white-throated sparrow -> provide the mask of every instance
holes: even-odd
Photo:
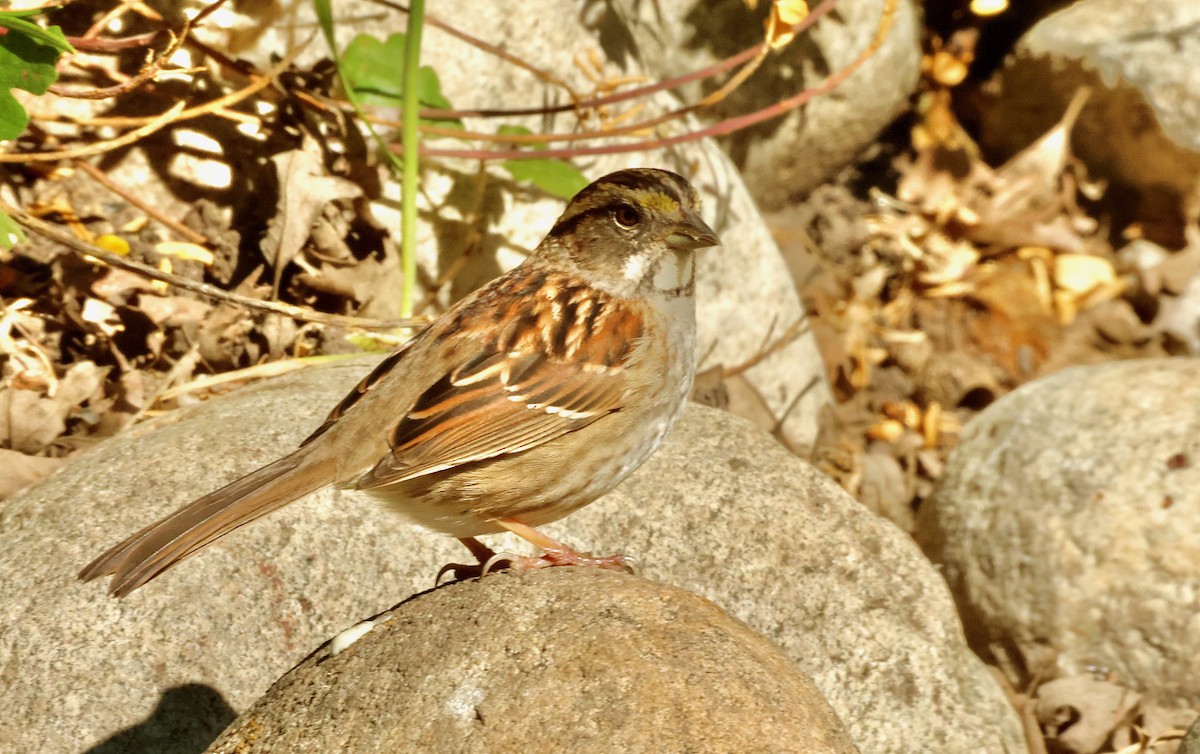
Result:
[[[656,449],[679,414],[691,386],[695,363],[694,251],[720,243],[699,215],[696,191],[679,175],[658,169],[630,169],[604,176],[578,193],[527,261],[457,303],[372,371],[295,452],[189,504],[111,548],[80,572],[84,581],[113,573],[110,592],[122,597],[220,537],[319,488],[334,485],[366,491],[423,526],[460,538],[479,557],[490,552],[473,537],[508,529],[545,551],[539,564],[621,565],[621,557],[595,558],[577,553],[534,529],[598,499],[634,470]]]

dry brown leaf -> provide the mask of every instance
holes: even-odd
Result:
[[[976,318],[970,323],[973,337],[978,346],[989,354],[1015,378],[1029,375],[1028,370],[1036,366],[1060,337],[1060,327],[1056,317],[1043,301],[1034,278],[1022,264],[992,263],[987,268],[987,274],[982,276],[971,298],[987,307],[990,316]]]
[[[1056,287],[1054,299],[1060,323],[1066,324],[1072,321],[1078,312],[1099,303],[1119,296],[1125,286],[1118,278],[1110,260],[1095,256],[1079,254],[1059,254],[1054,259],[1054,280]]]
[[[362,194],[362,188],[343,178],[328,175],[321,154],[320,146],[313,137],[306,135],[300,148],[274,156],[280,189],[278,212],[269,222],[267,232],[261,243],[262,254],[272,267],[274,276],[273,288],[277,293],[283,271],[297,256],[311,233],[314,222],[328,203],[335,200],[356,198]]]
[[[154,286],[151,281],[140,275],[127,271],[114,268],[109,268],[91,284],[91,290],[94,295],[111,303],[124,302],[135,292],[153,290]]]
[[[65,458],[53,458],[28,455],[12,450],[0,448],[0,501],[7,499],[21,490],[38,482],[64,463]]]
[[[22,389],[7,386],[0,390],[0,442],[9,448],[28,454],[37,454],[65,433],[67,418],[82,404],[102,389],[108,370],[88,361],[74,363],[57,382],[53,391]]]
[[[1094,226],[1074,222],[1081,214],[1075,204],[1076,181],[1064,181],[1064,174],[1070,162],[1069,137],[1088,95],[1087,90],[1081,90],[1068,106],[1060,121],[1036,141],[993,172],[989,179],[973,187],[973,196],[965,201],[979,214],[979,224],[969,236],[979,242],[1016,246],[1047,246],[1065,251],[1082,252],[1084,246],[1079,229],[1094,230]]]
[[[200,245],[186,242],[167,241],[155,244],[154,249],[157,253],[186,260],[198,261],[207,266],[213,264],[215,257],[212,251]]]
[[[766,41],[771,48],[777,50],[788,45],[796,37],[791,27],[804,19],[810,13],[806,0],[774,0],[769,16],[764,23],[766,32]]]
[[[868,439],[881,441],[887,443],[891,443],[897,440],[904,434],[905,428],[903,422],[893,419],[885,419],[876,423],[867,429],[865,435]]]
[[[137,300],[137,307],[159,327],[180,327],[201,321],[212,311],[213,306],[207,302],[182,296],[168,296],[144,295]]]
[[[1197,722],[1197,711],[1189,708],[1169,707],[1160,705],[1152,698],[1143,698],[1139,704],[1136,725],[1126,725],[1114,734],[1112,742],[1118,754],[1176,754],[1177,749],[1184,754],[1188,754],[1192,750],[1184,751],[1178,746],[1190,727]]]
[[[918,279],[922,284],[932,287],[947,286],[953,283],[965,283],[969,274],[974,270],[980,259],[980,252],[969,242],[964,240],[954,241],[939,233],[934,233],[927,238],[924,247],[925,253],[921,259],[922,269],[918,274]]]
[[[94,325],[106,335],[111,336],[123,330],[124,326],[116,312],[116,308],[104,301],[94,298],[88,298],[84,303],[81,314],[83,320]]]
[[[1072,677],[1054,680],[1040,686],[1037,691],[1036,716],[1047,738],[1055,742],[1059,750],[1072,754],[1097,754],[1114,731],[1137,705],[1141,694],[1117,685],[1087,677]]]
[[[94,429],[97,436],[112,436],[128,425],[145,405],[146,399],[145,374],[140,371],[130,371],[121,375],[111,389],[112,396],[99,400],[95,409],[100,418]]]

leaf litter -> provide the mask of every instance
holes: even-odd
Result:
[[[915,105],[907,135],[894,137],[885,172],[896,176],[891,191],[860,192],[862,164],[815,192],[793,217],[773,219],[781,246],[803,248],[788,258],[812,319],[807,323],[825,358],[827,377],[836,397],[813,448],[800,448],[777,432],[781,422],[736,365],[715,368],[698,377],[696,398],[746,416],[822,467],[866,505],[911,532],[915,510],[939,477],[959,430],[975,413],[1020,384],[1073,364],[1172,353],[1199,353],[1200,236],[1186,228],[1187,246],[1170,251],[1140,236],[1135,225],[1115,233],[1096,209],[1106,192],[1069,153],[1069,135],[1081,98],[1048,133],[1004,165],[990,167],[956,117],[949,90],[968,76],[973,40],[966,33],[927,57],[927,77],[937,83]],[[86,259],[32,235],[14,248],[0,249],[0,501],[41,478],[77,451],[141,419],[224,390],[240,379],[284,372],[312,357],[355,351],[362,334],[213,300]],[[323,120],[297,108],[290,89],[267,87],[236,114],[261,134],[241,141],[227,128],[218,143],[228,151],[253,150],[277,186],[273,193],[250,179],[248,193],[233,189],[189,194],[182,204],[163,185],[182,178],[158,170],[144,190],[157,215],[114,197],[70,164],[7,166],[0,173],[0,199],[58,222],[110,252],[262,301],[282,300],[322,311],[384,317],[395,287],[394,256],[365,206],[378,197],[378,174],[367,167],[361,139],[336,112]],[[1171,743],[1178,721],[1171,712],[1101,679],[1041,688],[1034,697],[1011,693],[1053,751],[1142,751]],[[327,96],[331,77],[319,68],[280,72],[317,99]],[[443,281],[427,281],[427,301],[436,301]],[[192,123],[222,133],[220,117]],[[103,116],[108,103],[77,103]],[[800,3],[779,3],[772,13],[794,12]],[[52,123],[48,132],[63,135],[74,126]],[[166,208],[175,208],[182,223],[172,228]],[[779,344],[801,332],[792,326],[779,335]],[[21,228],[0,227],[7,239]]]
[[[1170,250],[1143,237],[1139,224],[1113,228],[1104,183],[1092,180],[1069,149],[1072,125],[1089,92],[1081,91],[1054,127],[1003,165],[991,167],[957,119],[948,88],[935,86],[918,100],[906,132],[896,127],[878,151],[813,193],[799,210],[768,218],[800,288],[835,396],[815,445],[802,451],[866,506],[911,533],[918,508],[939,479],[962,426],[985,407],[1022,384],[1072,365],[1176,354],[1200,355],[1200,229],[1179,229],[1187,244]],[[1015,708],[1026,712],[1030,751],[1080,754],[1174,752],[1195,711],[1170,708],[1101,677],[1053,679],[1027,694],[1008,689]],[[957,83],[963,74],[943,62],[943,71]],[[875,185],[864,200],[861,184]]]

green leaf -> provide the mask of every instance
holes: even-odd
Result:
[[[419,67],[418,98],[423,105],[433,108],[450,110],[452,106],[448,99],[443,95],[440,85],[440,80],[435,70],[430,66],[423,66]]]
[[[74,49],[67,41],[59,26],[44,28],[25,19],[52,8],[41,8],[22,11],[0,11],[0,27],[8,29],[13,33],[26,36],[44,45],[52,47],[60,53],[75,53]]]
[[[27,113],[8,89],[0,91],[0,140],[14,139],[24,131],[29,119]]]
[[[314,0],[314,7],[318,22],[324,36],[333,54],[336,62],[338,56],[338,52],[335,45],[334,26],[330,0]]]
[[[402,107],[404,94],[403,65],[406,38],[403,33],[393,33],[384,41],[366,34],[356,36],[344,50],[341,63],[343,76],[365,104],[389,107]],[[443,94],[436,71],[431,66],[421,66],[418,73],[418,102],[424,107],[452,110],[452,105]],[[423,122],[462,126],[459,120],[422,120]]]
[[[572,165],[564,161],[545,159],[531,159],[529,160],[507,160],[500,164],[518,181],[529,181],[544,191],[564,199],[569,199],[588,184],[587,179]]]
[[[0,209],[0,248],[5,249],[10,249],[18,243],[24,243],[28,240],[21,226],[17,223],[6,213]]]
[[[530,135],[534,132],[525,126],[509,124],[500,124],[497,129],[497,135]]]
[[[497,135],[516,135],[525,136],[533,134],[532,130],[524,126],[507,124],[501,124],[497,129]],[[536,149],[543,149],[547,146],[545,142],[521,142],[516,144],[519,147],[526,147]]]
[[[565,199],[570,199],[589,182],[573,165],[568,162],[554,159],[505,160],[501,165],[518,181],[529,181],[546,192]],[[501,124],[497,129],[497,135],[530,135],[534,132],[522,125]],[[522,142],[517,146],[538,149],[546,148],[545,142]]]
[[[399,106],[403,90],[403,57],[405,41],[403,34],[391,34],[386,42],[370,35],[359,34],[347,45],[342,54],[342,73],[346,80],[361,96],[363,103],[390,106]]]
[[[9,15],[4,18],[8,32],[0,36],[0,140],[13,139],[23,131],[28,122],[28,115],[10,91],[17,88],[39,95],[44,94],[57,78],[56,63],[61,53],[57,46],[43,43],[26,32],[25,28],[15,28],[11,25],[16,21],[34,28],[41,32],[47,31],[30,23]],[[53,26],[51,30],[62,38],[61,30]]]

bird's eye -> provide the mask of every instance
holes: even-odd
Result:
[[[614,220],[620,227],[628,229],[637,225],[642,219],[639,210],[628,204],[621,204],[614,210]]]

